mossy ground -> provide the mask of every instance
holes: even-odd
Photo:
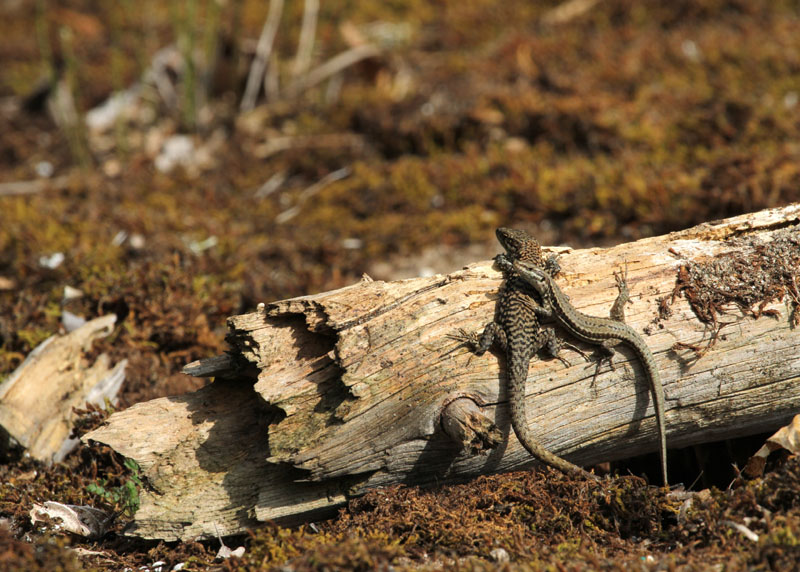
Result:
[[[176,39],[176,25],[190,4],[74,1],[7,3],[0,25],[0,182],[35,179],[44,161],[68,183],[26,196],[0,197],[0,383],[41,340],[58,331],[63,309],[87,317],[117,313],[118,330],[93,349],[130,360],[120,405],[195,389],[200,382],[178,373],[186,362],[224,352],[225,318],[267,301],[341,287],[378,268],[390,268],[435,245],[447,252],[475,243],[492,244],[495,226],[523,226],[550,244],[588,245],[630,240],[800,199],[800,6],[790,0],[603,1],[566,23],[545,25],[540,18],[559,2],[493,1],[322,2],[314,54],[315,66],[348,47],[347,23],[383,47],[383,55],[347,69],[339,86],[326,84],[240,114],[237,109],[247,65],[223,55],[209,83],[206,112],[192,129],[183,109],[169,109],[155,97],[150,116],[130,119],[92,145],[91,162],[80,171],[68,137],[29,96],[51,61],[75,86],[78,110],[84,112],[138,77],[157,49]],[[798,556],[797,475],[796,463],[775,475],[729,494],[718,493],[680,522],[672,505],[633,479],[593,490],[568,485],[558,476],[514,474],[436,490],[396,489],[373,493],[354,503],[336,520],[295,530],[270,527],[253,533],[245,560],[218,565],[230,569],[289,564],[295,569],[449,568],[486,569],[491,548],[505,548],[514,568],[614,569],[648,567],[648,556],[677,569],[789,569]],[[32,501],[90,502],[85,485],[124,472],[109,453],[83,449],[64,466],[47,469],[16,460],[3,467],[0,511],[36,541],[30,546],[0,528],[0,558],[27,568],[74,569],[59,541],[40,538],[22,524]],[[194,569],[209,566],[211,548],[198,544],[144,546],[117,539],[91,544],[109,556],[85,561],[97,568],[187,560]],[[200,145],[219,138],[208,164],[164,174],[154,170],[152,142],[185,131]],[[268,3],[248,1],[223,6],[217,27],[227,39],[258,38]],[[290,76],[303,2],[287,2],[275,48],[283,81]],[[763,518],[761,540],[755,544],[720,522]],[[212,2],[197,2],[198,44],[215,24]],[[331,172],[346,168],[348,175],[308,195],[308,189]],[[39,258],[60,251],[66,258],[56,269],[42,265]],[[268,195],[256,192],[276,174],[284,182]],[[63,303],[64,286],[81,289],[84,297]],[[279,138],[293,138],[288,150],[268,150]],[[700,481],[725,488],[729,477]],[[72,48],[61,30],[73,33]]]

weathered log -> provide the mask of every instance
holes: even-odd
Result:
[[[138,462],[150,486],[128,532],[148,538],[185,539],[235,533],[264,520],[291,522],[307,519],[373,487],[395,483],[443,483],[532,466],[532,459],[511,434],[507,412],[504,360],[499,351],[477,358],[447,335],[459,328],[478,331],[491,319],[502,276],[488,263],[478,263],[451,274],[393,282],[364,281],[340,290],[271,303],[254,313],[229,318],[229,354],[187,366],[187,371],[217,375],[215,383],[193,394],[154,400],[112,415],[105,426],[84,437],[105,443]],[[797,331],[800,204],[701,225],[688,230],[610,248],[573,251],[560,259],[564,274],[557,279],[576,307],[589,314],[606,315],[616,295],[612,272],[627,264],[631,303],[626,321],[643,336],[655,355],[666,392],[668,445],[676,447],[760,432],[785,424],[800,408],[800,346]],[[570,368],[556,360],[532,360],[527,385],[527,406],[530,426],[544,446],[578,464],[592,464],[656,450],[657,442],[652,406],[642,368],[630,351],[621,347],[613,370],[604,367],[595,378],[595,365],[565,349]],[[460,447],[453,439],[475,443],[491,435],[496,425],[504,438],[484,441],[489,454],[474,455],[475,447]],[[462,397],[480,406],[478,411],[441,413]]]

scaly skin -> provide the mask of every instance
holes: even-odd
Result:
[[[552,357],[557,357],[561,345],[552,328],[540,328],[536,310],[535,291],[521,279],[516,271],[510,270],[507,274],[506,282],[497,306],[495,320],[487,325],[479,339],[475,334],[468,334],[462,331],[462,338],[471,344],[476,355],[483,355],[495,341],[506,352],[511,423],[517,437],[526,450],[538,460],[567,474],[597,479],[594,475],[554,454],[538,442],[528,427],[525,400],[525,388],[530,360],[543,347]],[[523,261],[537,268],[558,272],[554,256],[545,263],[538,241],[526,232],[514,229],[498,228],[496,234],[499,241],[507,252],[505,260]]]
[[[611,311],[611,318],[604,318],[587,315],[577,310],[547,272],[543,271],[539,265],[519,259],[514,260],[501,254],[498,258],[498,265],[504,270],[514,270],[517,274],[518,279],[533,287],[542,298],[542,306],[534,310],[538,315],[544,317],[555,317],[561,325],[577,338],[588,343],[600,345],[609,355],[609,360],[614,353],[613,346],[621,342],[632,348],[643,365],[650,384],[659,434],[659,444],[662,474],[664,486],[668,487],[666,438],[664,414],[664,393],[656,362],[650,349],[639,334],[624,322],[624,304],[630,300],[624,276],[615,274],[619,291],[619,295]]]

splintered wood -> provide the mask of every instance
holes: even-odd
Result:
[[[110,314],[90,321],[68,334],[51,336],[32,351],[25,360],[0,386],[0,435],[5,442],[9,436],[15,444],[24,448],[30,457],[47,463],[60,461],[80,443],[70,436],[75,418],[74,408],[83,406],[88,402],[102,406],[106,397],[113,402],[124,379],[127,359],[112,366],[108,354],[100,354],[92,364],[83,355],[95,339],[109,335],[113,330],[117,316]]]
[[[138,463],[150,487],[141,492],[141,506],[128,532],[142,537],[172,540],[233,534],[270,519],[290,523],[329,513],[352,496],[381,485],[447,483],[479,475],[531,467],[534,463],[510,431],[503,355],[498,350],[478,358],[449,336],[460,328],[478,332],[492,318],[502,275],[485,261],[451,274],[393,282],[365,281],[340,290],[267,304],[261,311],[229,318],[229,353],[187,366],[186,371],[217,378],[212,385],[189,395],[153,400],[112,415],[105,426],[84,437],[107,444]],[[758,320],[745,306],[716,307],[725,317],[713,324],[702,322],[676,285],[682,268],[700,274],[704,263],[735,255],[738,261],[780,242],[783,258],[800,257],[800,204],[734,218],[611,248],[575,251],[561,257],[563,272],[557,280],[579,310],[606,317],[617,292],[612,273],[626,264],[633,303],[627,307],[627,323],[643,336],[655,355],[666,392],[666,423],[670,448],[765,431],[787,422],[800,407],[800,345],[790,317],[797,312],[796,265],[780,297],[767,300]],[[545,359],[532,359],[526,391],[528,423],[542,445],[582,466],[622,458],[657,449],[656,428],[645,375],[633,352],[621,347],[612,370],[604,366],[595,379],[595,364],[566,349],[562,355],[573,365]],[[751,268],[750,280],[768,279],[762,256]]]

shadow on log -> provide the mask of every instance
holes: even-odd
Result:
[[[150,488],[141,492],[141,506],[127,532],[143,537],[172,540],[235,534],[269,519],[291,524],[332,512],[349,498],[374,487],[400,483],[413,485],[461,481],[482,474],[518,470],[535,464],[510,431],[506,399],[504,360],[498,351],[477,358],[448,336],[457,329],[480,330],[491,319],[502,276],[487,263],[478,263],[452,274],[387,283],[367,280],[340,290],[266,304],[256,312],[229,318],[229,354],[187,365],[185,372],[216,378],[213,384],[195,393],[145,402],[111,416],[106,425],[83,437],[107,444],[139,464]],[[800,204],[738,217],[611,248],[574,251],[560,258],[563,273],[557,280],[579,310],[604,317],[617,294],[612,273],[626,262],[632,299],[626,319],[653,350],[665,386],[668,442],[677,447],[760,432],[785,424],[800,406],[800,346],[793,324],[797,321]],[[528,423],[544,447],[582,466],[656,450],[656,429],[646,381],[634,354],[623,348],[615,361],[616,370],[603,369],[594,381],[595,365],[568,351],[569,368],[557,360],[532,360],[526,390]],[[727,277],[753,286],[751,299],[719,304],[713,296],[726,287],[724,278],[689,289],[686,277],[713,276],[712,265],[725,260],[736,261],[730,268],[748,268],[747,276]],[[756,285],[783,280],[768,267],[782,264],[790,269],[782,286],[762,291]],[[714,318],[725,309],[725,320]]]

